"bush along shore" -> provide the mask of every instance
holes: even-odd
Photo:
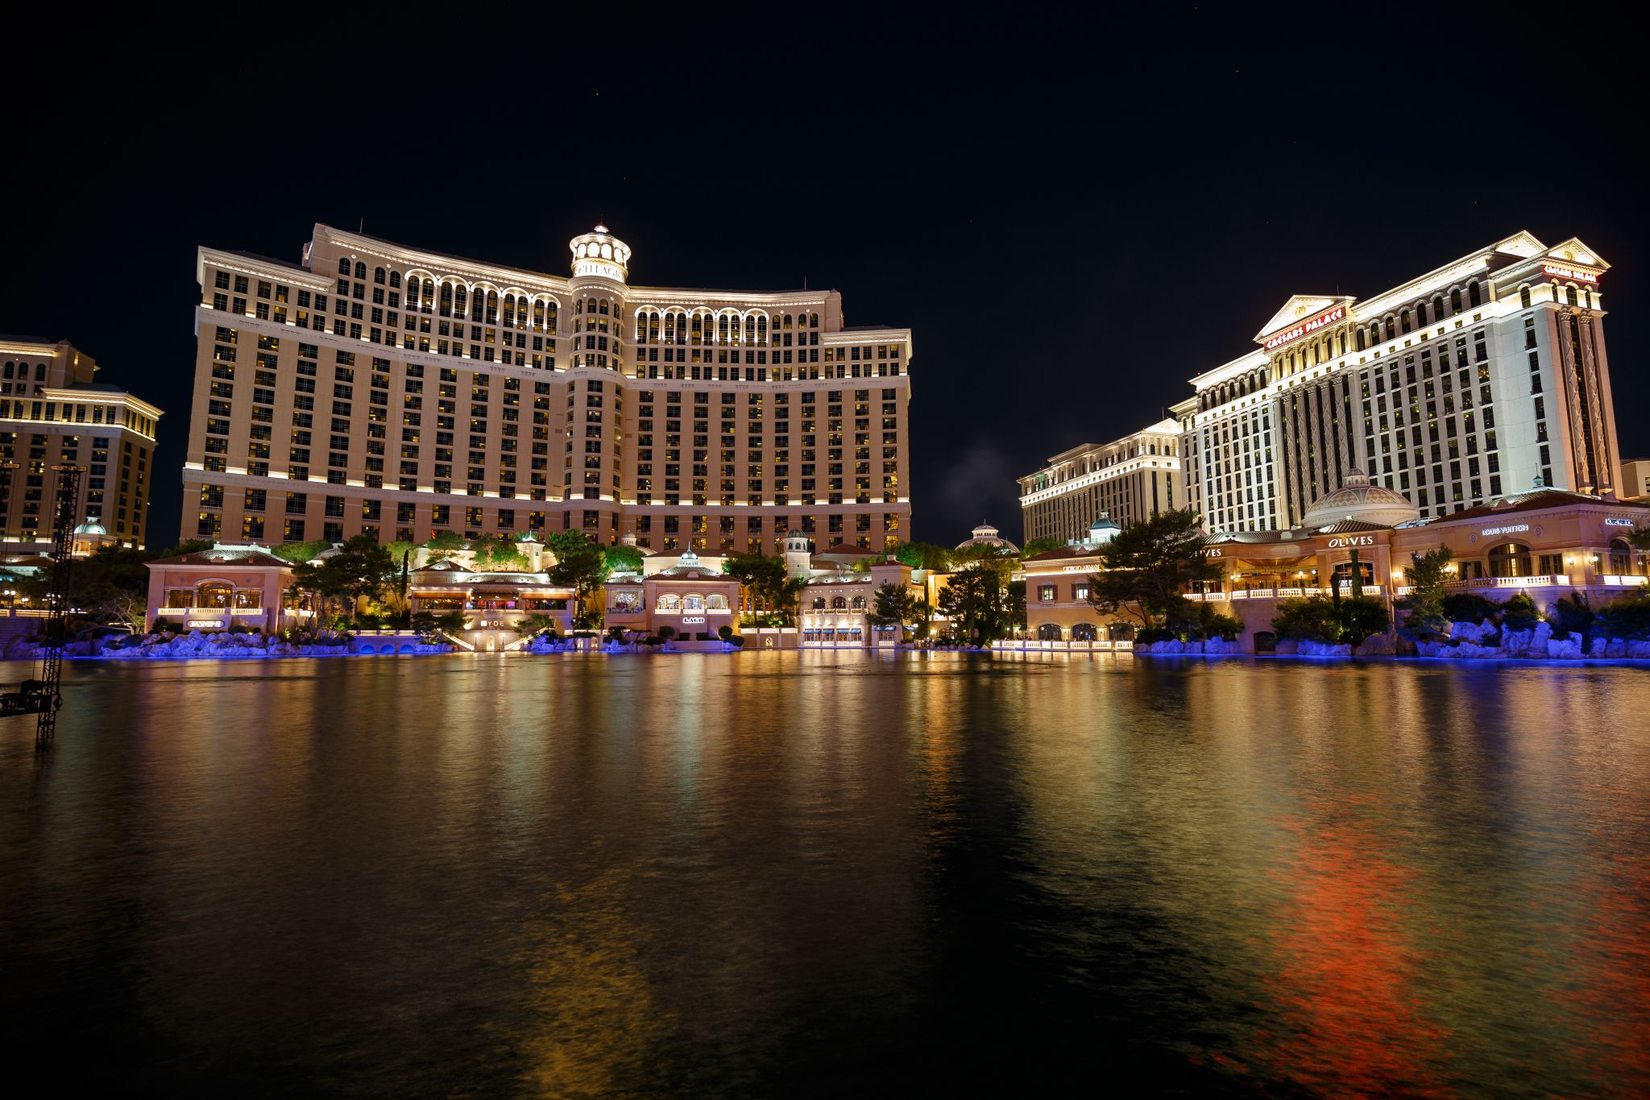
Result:
[[[1414,640],[1418,656],[1463,659],[1650,659],[1650,591],[1642,590],[1594,609],[1581,594],[1556,600],[1542,613],[1528,596],[1520,593],[1499,604],[1470,593],[1453,595],[1443,600],[1442,615],[1449,621],[1445,630],[1420,632]]]
[[[283,636],[250,631],[226,631],[113,635],[68,643],[64,653],[71,658],[122,660],[159,660],[349,656],[366,650],[347,632]],[[443,641],[404,636],[395,651],[413,656],[452,653],[456,647]],[[20,639],[8,647],[3,656],[8,659],[26,659],[39,656],[38,642]],[[392,640],[375,638],[366,639],[372,644]]]

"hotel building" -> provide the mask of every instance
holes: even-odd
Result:
[[[1541,484],[1593,494],[1613,493],[1620,465],[1602,321],[1601,279],[1610,266],[1578,239],[1550,247],[1523,231],[1366,300],[1296,294],[1256,333],[1254,349],[1192,379],[1196,397],[1176,408],[1182,429],[1187,503],[1200,511],[1211,532],[1279,530],[1300,525],[1307,508],[1356,469],[1413,501],[1424,518],[1438,518]]]
[[[339,541],[359,533],[419,543],[444,530],[469,538],[495,533],[579,529],[605,545],[634,534],[638,545],[660,552],[777,553],[787,533],[873,551],[909,538],[908,400],[911,333],[905,328],[846,328],[840,293],[815,289],[773,293],[631,287],[631,249],[601,226],[571,240],[571,275],[557,276],[446,256],[318,225],[299,265],[204,247],[199,250],[196,379],[186,462],[183,537],[240,542]]]
[[[1176,491],[1182,476],[1179,455],[1181,428],[1176,420],[1168,419],[1109,444],[1083,444],[1049,458],[1047,467],[1019,479],[1025,540],[1054,538],[1069,542],[1083,539],[1096,519],[1105,514],[1126,525],[1184,505],[1184,493]]]
[[[163,411],[117,388],[95,382],[96,361],[67,342],[0,337],[0,537],[8,554],[44,553],[51,546],[57,476],[52,467],[62,464],[84,466],[75,515],[84,518],[83,531],[96,533],[97,540],[143,548],[157,423]]]

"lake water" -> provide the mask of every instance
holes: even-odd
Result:
[[[36,758],[31,717],[0,728],[0,1017],[15,1076],[37,1064],[60,1088],[268,1095],[826,1096],[1131,1092],[1196,1094],[1647,1095],[1650,1074],[1650,669],[1226,661],[749,653],[732,655],[379,658],[176,664],[73,663],[55,748]],[[9,663],[0,675],[12,687],[31,666]]]

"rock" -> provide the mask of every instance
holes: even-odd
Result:
[[[1351,657],[1353,648],[1348,644],[1332,644],[1309,640],[1302,640],[1299,644],[1298,654],[1308,656],[1333,657]]]
[[[1643,640],[1635,639],[1626,641],[1626,656],[1635,659],[1650,659],[1650,639]]]
[[[1547,644],[1547,656],[1551,659],[1578,659],[1582,656],[1579,637],[1573,636],[1563,639],[1548,639]]]
[[[1369,637],[1353,649],[1353,653],[1357,656],[1383,656],[1395,654],[1396,649],[1396,638],[1389,634],[1380,634]]]
[[[1595,637],[1591,641],[1588,647],[1588,656],[1594,658],[1601,658],[1605,657],[1608,644],[1608,640],[1601,637]]]
[[[1230,654],[1240,652],[1241,647],[1239,642],[1235,640],[1229,641],[1220,637],[1205,639],[1202,650],[1205,654],[1214,655]]]

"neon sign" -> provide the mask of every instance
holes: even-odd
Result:
[[[1608,517],[1603,520],[1604,526],[1632,528],[1636,525],[1633,520],[1625,518]]]
[[[1481,537],[1491,537],[1526,532],[1530,531],[1530,524],[1514,524],[1496,527],[1486,528],[1481,531]]]
[[[589,260],[579,260],[574,265],[573,272],[575,277],[603,277],[621,282],[625,281],[624,272],[615,264]]]
[[[1327,548],[1332,549],[1365,546],[1372,546],[1376,543],[1373,535],[1355,536],[1335,538],[1328,539]]]
[[[1599,273],[1567,265],[1555,263],[1545,263],[1542,268],[1545,274],[1560,278],[1571,279],[1596,285],[1599,279]]]
[[[702,624],[706,623],[706,617],[702,615],[696,616],[684,616],[679,620],[683,625]]]
[[[1336,307],[1271,336],[1264,341],[1264,347],[1269,351],[1344,318],[1346,313],[1344,305]]]

